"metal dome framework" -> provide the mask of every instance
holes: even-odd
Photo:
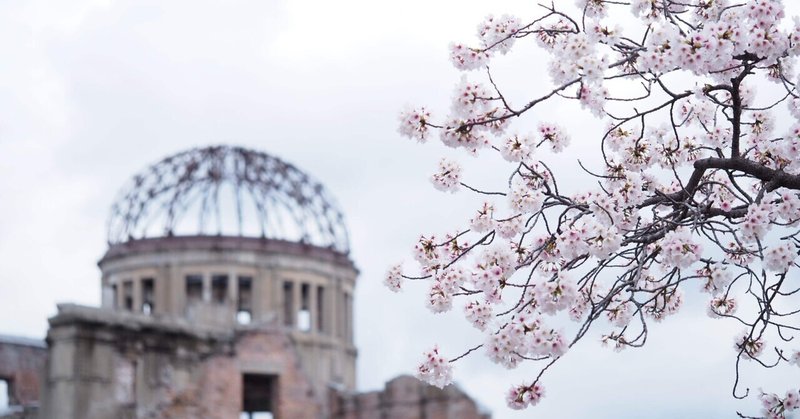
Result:
[[[349,253],[349,241],[343,215],[323,185],[292,165],[262,152],[231,146],[214,146],[194,149],[167,157],[134,177],[112,206],[108,232],[108,242],[114,244],[151,237],[206,235],[257,237],[298,242]]]

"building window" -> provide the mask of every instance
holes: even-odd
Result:
[[[310,299],[310,285],[305,283],[301,284],[301,303],[297,318],[297,327],[299,330],[307,332],[311,330]]]
[[[197,302],[202,301],[203,295],[203,279],[201,275],[186,275],[186,294],[188,302]]]
[[[252,319],[252,277],[246,276],[239,276],[238,281],[237,312],[236,316],[238,324],[249,324]]]
[[[133,309],[133,280],[125,280],[123,284],[123,307],[125,310],[132,311]]]
[[[142,304],[141,311],[146,314],[151,314],[155,307],[155,281],[152,277],[143,279],[141,284],[142,288],[141,290],[142,296]]]
[[[288,281],[283,283],[283,294],[284,316],[284,325],[290,327],[294,326],[294,284]]]
[[[0,413],[8,409],[10,405],[10,389],[9,382],[4,379],[0,379]]]
[[[274,411],[277,401],[278,377],[273,375],[251,374],[243,374],[243,407],[239,418],[246,419],[273,419]]]
[[[219,304],[223,304],[227,301],[228,285],[228,275],[213,275],[211,284],[212,288],[212,302]]]
[[[320,332],[325,332],[325,325],[323,321],[325,314],[325,300],[324,287],[318,285],[317,290],[317,330]]]
[[[117,309],[119,309],[118,292],[118,288],[117,284],[112,284],[112,308]]]

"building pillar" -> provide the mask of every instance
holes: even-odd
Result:
[[[292,329],[295,330],[298,328],[298,314],[301,308],[302,301],[301,300],[301,284],[299,281],[291,280],[293,284],[292,288],[292,292],[293,304],[291,313],[292,323]]]
[[[274,300],[281,298],[282,284],[278,281],[273,280],[274,276],[273,270],[259,266],[256,270],[252,284],[252,311],[251,316],[254,321],[262,322],[268,320],[268,314],[271,310],[279,314],[274,320],[279,324],[284,321],[283,316],[276,308],[282,306],[282,302]]]
[[[239,277],[235,271],[232,270],[228,272],[229,279],[227,291],[228,293],[227,298],[233,305],[236,311],[238,311],[238,295]]]
[[[202,276],[203,289],[202,296],[202,302],[211,302],[211,275],[207,273],[203,273]]]
[[[141,278],[135,277],[137,278],[133,278],[133,303],[132,312],[138,313],[142,311],[142,293]]]
[[[119,310],[123,308],[122,305],[123,299],[122,301],[123,295],[123,283],[117,279],[112,283],[112,287],[114,287],[116,291],[115,300],[112,306],[115,310]]]
[[[342,322],[341,316],[340,295],[342,295],[341,278],[335,277],[333,281],[335,285],[329,294],[330,294],[330,311],[331,315],[330,318],[331,325],[330,332],[334,337],[341,338],[343,337],[341,322]]]
[[[309,323],[309,332],[313,333],[317,333],[318,324],[317,321],[317,286],[313,283],[308,283],[308,301]]]

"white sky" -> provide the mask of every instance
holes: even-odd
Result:
[[[463,194],[453,196],[435,192],[427,180],[445,149],[436,145],[419,146],[396,135],[396,113],[406,104],[427,104],[445,114],[451,90],[459,76],[447,60],[447,43],[472,39],[475,25],[489,12],[532,15],[535,2],[462,0],[383,2],[362,0],[228,1],[79,1],[11,0],[0,3],[0,156],[0,333],[42,337],[57,302],[99,303],[99,275],[95,263],[104,252],[106,215],[117,191],[131,175],[167,155],[198,145],[225,143],[245,145],[279,156],[322,180],[342,205],[350,227],[354,262],[362,269],[356,300],[359,388],[374,389],[397,374],[413,372],[422,351],[438,342],[449,356],[481,341],[460,318],[460,311],[435,317],[423,307],[423,285],[394,296],[380,284],[387,265],[410,258],[410,249],[419,233],[448,231],[463,224],[478,202]],[[456,365],[456,380],[499,418],[731,417],[735,409],[753,408],[754,403],[734,402],[730,396],[733,373],[732,337],[740,330],[734,324],[706,319],[700,296],[691,296],[682,314],[653,327],[647,348],[618,354],[587,338],[543,379],[548,395],[540,405],[521,413],[507,410],[502,396],[510,384],[534,377],[538,370],[524,365],[513,372],[493,365],[479,355]],[[542,87],[545,77],[533,54],[498,63],[501,73],[507,72],[518,97]],[[573,153],[591,160],[597,145],[592,139],[588,115],[567,106],[544,111],[540,117],[568,112],[574,118]],[[745,370],[746,385],[782,392],[798,375]],[[470,161],[467,177],[482,187],[503,174]],[[558,163],[574,168],[571,158]]]

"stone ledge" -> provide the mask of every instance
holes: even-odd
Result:
[[[0,334],[0,344],[12,345],[30,347],[44,349],[46,348],[46,342],[42,339],[38,339],[19,336],[5,335]]]
[[[112,244],[107,252],[97,264],[101,266],[105,263],[134,254],[156,253],[166,251],[203,250],[226,251],[249,251],[268,254],[280,254],[302,256],[333,263],[337,265],[352,269],[358,272],[349,255],[330,248],[325,248],[306,244],[274,239],[232,236],[214,236],[198,235],[196,236],[172,236],[130,240],[124,243]]]
[[[116,328],[133,332],[150,331],[181,335],[204,340],[232,341],[235,334],[233,330],[226,328],[215,328],[192,323],[184,319],[113,310],[95,307],[83,306],[75,304],[57,304],[58,313],[48,320],[51,328],[59,326],[80,323]]]

